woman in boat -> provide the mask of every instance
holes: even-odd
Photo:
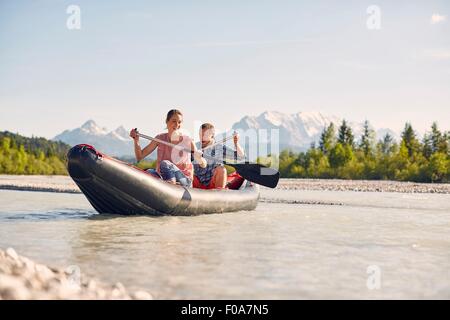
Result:
[[[157,147],[157,165],[156,170],[152,170],[151,173],[160,177],[167,182],[175,184],[179,184],[185,187],[192,187],[193,177],[193,165],[191,161],[191,154],[181,150],[181,148],[194,151],[194,158],[202,167],[206,167],[206,160],[200,156],[194,143],[190,137],[183,135],[179,132],[183,121],[183,115],[179,110],[173,109],[168,112],[166,118],[167,132],[159,134],[154,138],[179,146],[180,148],[171,147],[153,140],[142,150],[139,144],[139,138],[136,129],[131,130],[130,135],[134,141],[135,156],[138,162],[153,152]]]

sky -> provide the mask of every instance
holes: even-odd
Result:
[[[194,123],[208,121],[225,130],[246,115],[257,115],[269,109],[292,114],[302,111],[316,111],[361,122],[367,119],[377,128],[390,128],[399,132],[407,120],[419,131],[426,131],[436,119],[443,129],[450,129],[450,1],[301,1],[235,0],[223,1],[114,1],[0,0],[0,129],[51,138],[66,129],[73,129],[92,119],[102,126],[113,129],[121,125],[128,129],[136,127],[153,135],[163,130],[166,111],[175,107],[183,110],[186,128],[192,132]],[[77,16],[67,10],[70,5],[76,5],[80,10],[79,29],[68,28]]]

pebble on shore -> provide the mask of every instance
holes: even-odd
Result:
[[[109,299],[118,300],[152,300],[152,295],[144,291],[128,292],[120,282],[113,285],[105,285],[94,279],[86,279],[70,270],[50,267],[35,262],[25,257],[18,255],[14,249],[8,248],[5,252],[0,248],[0,300],[47,300],[62,299],[85,300]]]

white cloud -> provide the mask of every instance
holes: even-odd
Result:
[[[435,13],[431,17],[430,23],[433,24],[437,24],[445,21],[446,20],[446,16]]]

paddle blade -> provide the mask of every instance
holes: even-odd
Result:
[[[279,181],[280,174],[277,170],[264,166],[260,164],[244,163],[236,163],[238,164],[227,163],[227,165],[234,167],[239,175],[240,175],[245,179],[255,183],[261,185],[271,188],[275,188]]]

